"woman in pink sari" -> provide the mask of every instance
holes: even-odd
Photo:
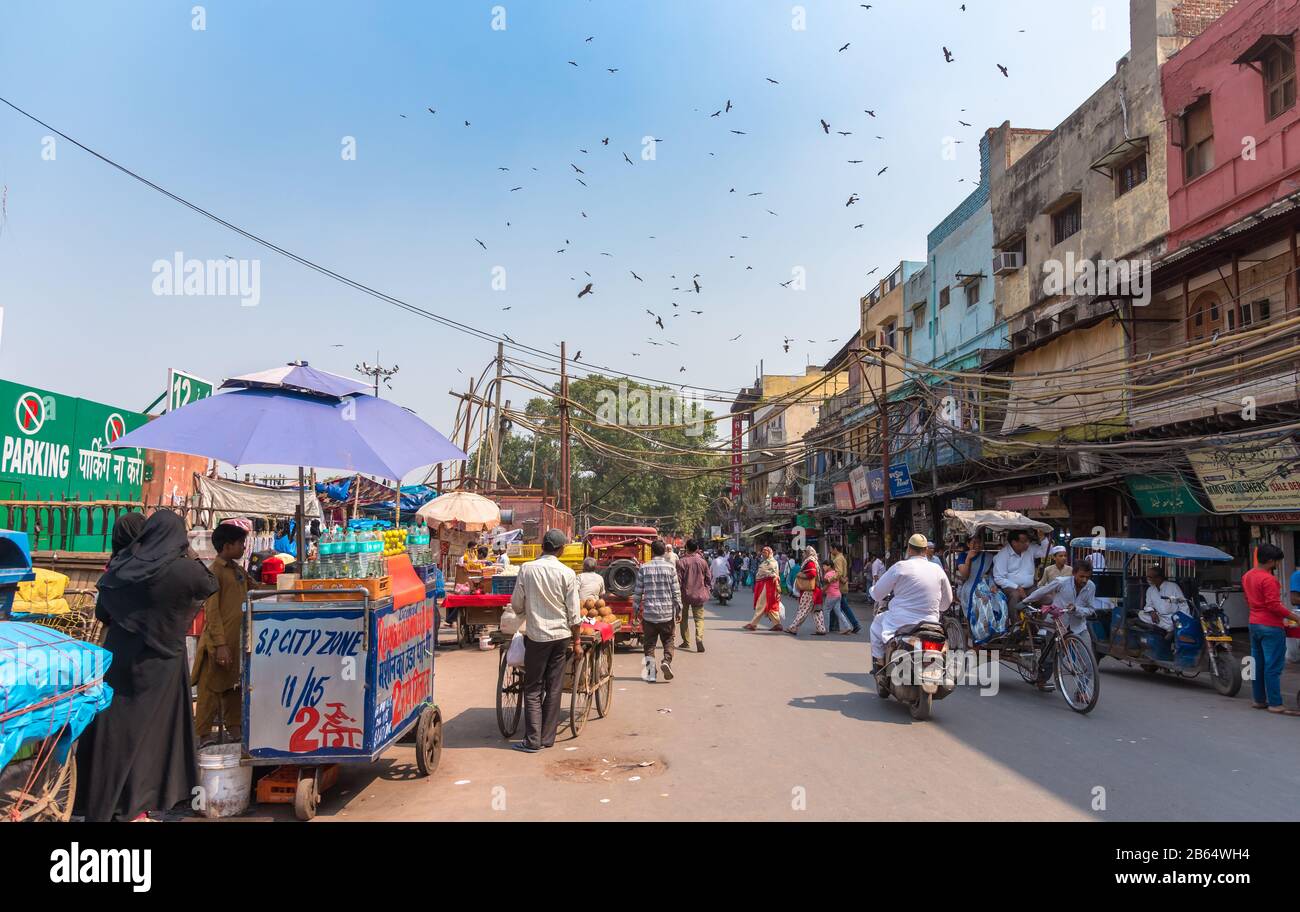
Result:
[[[779,582],[779,566],[773,555],[772,547],[764,547],[761,553],[761,560],[755,575],[754,590],[754,603],[755,613],[752,621],[743,628],[752,631],[758,630],[758,623],[765,614],[772,623],[771,631],[779,632],[783,630],[781,623],[781,608]]]

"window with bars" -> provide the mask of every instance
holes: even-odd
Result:
[[[1295,54],[1292,37],[1274,37],[1274,42],[1260,58],[1266,104],[1267,119],[1272,120],[1294,107],[1296,102],[1296,79]]]
[[[965,294],[967,307],[972,307],[978,305],[980,298],[980,283],[977,279],[967,283],[965,287]]]
[[[1082,223],[1082,199],[1076,199],[1053,214],[1052,218],[1053,230],[1053,244],[1059,244],[1081,231]]]
[[[1186,180],[1192,180],[1214,169],[1214,161],[1212,109],[1208,95],[1187,110],[1182,119],[1184,170]]]
[[[1142,154],[1115,169],[1116,191],[1116,197],[1122,196],[1147,180],[1148,174],[1147,154],[1143,152]]]
[[[939,298],[939,306],[940,310],[946,308],[950,302],[950,287],[945,287],[940,291]]]

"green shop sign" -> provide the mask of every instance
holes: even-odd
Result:
[[[0,499],[15,500],[139,501],[145,469],[141,449],[111,451],[107,448],[120,437],[146,423],[148,416],[89,400],[61,395],[47,390],[0,380]]]
[[[1198,515],[1204,512],[1181,477],[1177,475],[1141,475],[1128,477],[1126,481],[1142,515],[1151,517],[1189,515]]]

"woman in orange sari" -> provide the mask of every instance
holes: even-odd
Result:
[[[771,547],[764,547],[761,552],[761,559],[755,575],[754,590],[754,601],[755,613],[751,622],[744,627],[752,632],[758,630],[758,622],[765,614],[772,623],[771,631],[782,632],[779,580],[779,568]]]

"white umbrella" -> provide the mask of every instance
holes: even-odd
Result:
[[[422,518],[430,525],[441,523],[462,522],[469,530],[481,530],[495,527],[500,523],[501,517],[500,510],[496,503],[480,495],[468,492],[459,491],[441,495],[433,499],[418,510],[416,515]]]

